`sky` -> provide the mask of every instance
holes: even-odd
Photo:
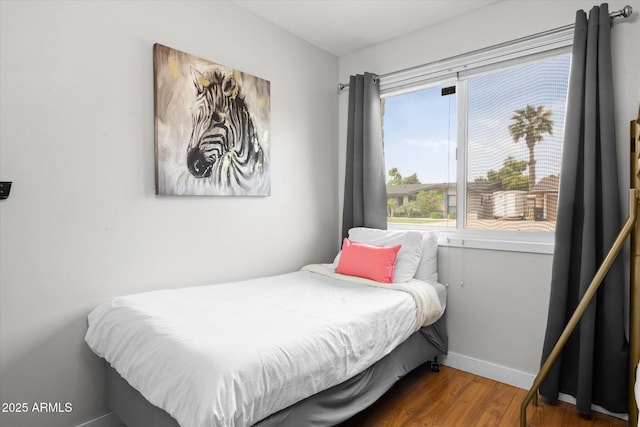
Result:
[[[529,153],[524,140],[514,143],[508,128],[515,110],[523,108],[528,104],[536,107],[541,105],[552,111],[553,135],[544,135],[544,140],[535,147],[536,169],[536,181],[553,174],[558,174],[560,170],[570,55],[566,54],[561,56],[469,78],[468,87],[468,155],[467,180],[472,181],[477,178],[485,176],[488,170],[498,170],[508,156],[529,162]],[[384,134],[386,171],[396,166],[403,177],[416,173],[422,183],[456,182],[456,149],[457,143],[456,110],[457,94],[442,96],[441,89],[450,84],[385,98],[383,130]]]

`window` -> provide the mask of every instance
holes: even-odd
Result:
[[[467,126],[467,159],[466,224],[468,229],[481,229],[540,232],[551,231],[555,229],[568,77],[570,61],[570,54],[498,71],[468,79]]]
[[[456,193],[456,106],[455,93],[448,96],[441,95],[445,87],[438,87],[412,92],[398,96],[383,98],[383,136],[385,148],[385,159],[389,176],[387,183],[387,207],[389,224],[406,225],[412,224],[418,226],[423,225],[455,227],[457,214]]]
[[[440,64],[440,70],[430,71],[429,79],[417,79],[385,90],[382,82],[383,136],[387,174],[387,204],[389,228],[438,228],[450,237],[461,240],[514,241],[528,243],[552,242],[556,219],[568,80],[571,57],[565,40],[563,48],[541,49],[530,55],[525,48],[515,59],[511,55],[506,61],[490,60],[475,68],[462,65],[455,72],[445,64]],[[455,62],[464,64],[465,58],[458,57]]]

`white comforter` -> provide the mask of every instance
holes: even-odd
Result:
[[[399,292],[388,287],[370,286],[342,280],[346,278],[319,265],[298,272],[241,282],[144,293],[117,298],[96,308],[90,315],[86,341],[94,352],[105,359],[150,402],[172,415],[182,427],[248,426],[302,399],[344,381],[365,369],[387,354],[423,324],[437,320],[442,311],[436,292],[431,285],[417,281]]]

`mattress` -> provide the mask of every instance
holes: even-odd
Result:
[[[362,372],[342,383],[300,401],[256,423],[253,427],[325,427],[334,426],[350,418],[371,405],[382,396],[402,377],[424,363],[436,361],[439,356],[447,353],[448,341],[446,330],[445,318],[441,317],[435,324],[422,328],[380,360]],[[176,420],[164,411],[150,403],[112,368],[106,363],[107,389],[107,404],[128,427],[180,427]]]
[[[117,298],[95,309],[90,315],[86,341],[95,353],[102,357],[149,402],[172,416],[183,427],[251,425],[304,399],[341,383],[364,371],[389,353],[426,323],[434,322],[441,316],[443,308],[436,288],[425,282],[413,283],[403,289],[377,286],[357,280],[349,280],[315,269],[241,282],[146,293]]]

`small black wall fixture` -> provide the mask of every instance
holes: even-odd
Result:
[[[9,195],[12,183],[13,182],[0,182],[0,199],[7,199]]]

